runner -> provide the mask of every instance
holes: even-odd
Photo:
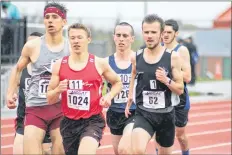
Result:
[[[64,152],[62,145],[62,139],[59,128],[60,124],[60,119],[62,118],[62,114],[60,106],[62,104],[58,103],[53,105],[47,105],[46,93],[51,74],[50,72],[55,60],[63,57],[69,54],[69,48],[68,41],[62,36],[63,32],[63,28],[66,23],[66,8],[62,5],[58,3],[48,3],[44,9],[44,22],[46,31],[44,36],[28,41],[24,46],[20,57],[15,68],[14,67],[10,77],[9,86],[7,96],[7,104],[10,109],[15,107],[15,98],[14,93],[16,93],[17,85],[20,79],[22,70],[31,62],[31,69],[32,71],[28,94],[26,102],[24,129],[24,154],[42,154],[42,144],[45,134],[47,130],[50,132],[52,144],[52,154],[63,154]]]
[[[31,67],[29,63],[26,68],[22,71],[22,75],[20,80],[19,89],[18,103],[17,112],[17,117],[15,120],[15,128],[16,132],[13,147],[13,154],[23,154],[23,144],[24,126],[25,108],[25,98],[27,97],[28,87],[30,82],[31,74]],[[50,150],[51,145],[51,141],[49,133],[46,133],[46,135],[43,142],[43,150],[44,154],[51,154],[51,148]],[[28,41],[42,36],[43,34],[38,32],[34,32],[30,34],[27,40],[29,40]]]
[[[161,154],[171,154],[171,149],[173,145],[175,133],[174,116],[174,109],[172,104],[176,102],[173,97],[173,92],[179,95],[183,93],[183,78],[181,72],[181,67],[179,63],[181,57],[175,52],[167,52],[165,48],[161,46],[160,41],[162,30],[163,32],[164,24],[163,19],[156,15],[146,15],[142,23],[143,37],[147,47],[144,49],[138,50],[132,59],[132,71],[128,101],[128,103],[125,112],[127,118],[130,113],[128,108],[132,105],[134,83],[136,88],[134,94],[137,107],[136,110],[134,128],[132,132],[132,150],[133,154],[145,154],[146,148],[148,143],[154,134],[156,132],[156,140],[162,149],[158,152]]]
[[[180,62],[183,74],[184,84],[184,92],[180,97],[180,103],[176,106],[175,107],[175,117],[176,135],[182,151],[182,155],[189,155],[189,147],[188,140],[185,129],[186,126],[188,121],[188,115],[190,108],[190,102],[188,92],[186,85],[188,83],[191,81],[191,74],[190,55],[188,50],[185,46],[178,44],[177,39],[179,28],[177,21],[171,19],[166,21],[165,22],[165,26],[163,34],[164,46],[170,50],[170,51],[174,51],[179,53],[182,59],[182,61]]]
[[[96,154],[99,143],[102,138],[103,130],[105,127],[105,121],[102,113],[103,107],[108,107],[111,105],[111,101],[122,89],[122,84],[118,75],[112,70],[107,61],[88,53],[88,45],[91,40],[91,33],[87,27],[79,23],[75,23],[68,28],[68,33],[72,51],[70,55],[63,58],[55,63],[52,74],[52,77],[48,87],[48,91],[47,95],[49,104],[56,103],[59,99],[60,94],[62,96],[62,108],[64,116],[61,122],[60,128],[66,155],[87,154]],[[103,85],[102,77],[112,84],[112,90],[103,97],[102,96],[102,87]]]
[[[109,126],[111,134],[113,147],[114,147],[114,151],[116,155],[121,154],[131,154],[131,135],[134,123],[134,114],[136,106],[134,103],[130,108],[130,112],[133,114],[128,118],[126,118],[124,113],[128,97],[129,89],[129,84],[131,73],[132,65],[130,59],[134,52],[132,51],[131,46],[134,41],[134,29],[129,23],[123,22],[118,24],[115,28],[114,33],[114,40],[116,48],[116,53],[108,57],[107,60],[112,69],[120,76],[123,84],[123,90],[111,101],[111,105],[107,112],[107,125]],[[108,89],[111,90],[111,85],[112,84],[108,83]]]

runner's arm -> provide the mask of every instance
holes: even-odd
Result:
[[[101,64],[102,70],[103,71],[102,74],[105,80],[109,82],[112,86],[111,89],[108,94],[110,95],[111,100],[121,91],[123,86],[120,78],[116,73],[110,66],[108,62],[109,61],[103,60],[101,60]]]
[[[183,75],[181,69],[181,59],[180,55],[176,52],[173,52],[171,56],[171,60],[172,72],[173,80],[172,78],[170,85],[168,82],[170,81],[167,81],[166,85],[167,85],[170,90],[178,95],[181,95],[182,94],[184,89],[183,80]]]
[[[33,47],[32,47],[33,45],[30,40],[30,42],[27,42],[24,46],[22,50],[21,56],[20,57],[16,65],[13,67],[9,80],[7,95],[9,96],[13,96],[13,94],[17,92],[18,86],[20,82],[21,74],[23,69],[31,62],[30,57],[31,52],[32,54]]]
[[[191,68],[190,61],[190,57],[188,49],[184,46],[181,46],[180,51],[179,51],[182,61],[182,66],[183,78],[186,83],[189,83],[191,80]]]
[[[57,103],[60,99],[59,98],[61,93],[58,88],[60,81],[59,73],[61,62],[61,60],[57,60],[53,66],[52,68],[52,72],[51,79],[50,79],[47,91],[47,100],[48,104],[53,104]]]
[[[134,83],[136,75],[136,56],[134,53],[131,58],[132,68],[131,76],[129,88],[129,93],[128,98],[127,107],[130,107],[132,103],[133,99],[133,93],[134,93],[133,91],[134,87]]]
[[[103,82],[106,83],[107,83],[106,78],[105,80],[104,76],[102,76]],[[102,59],[107,62],[108,62],[108,57]]]

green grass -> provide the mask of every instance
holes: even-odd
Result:
[[[104,96],[107,92],[107,85],[104,81],[104,85],[102,91],[102,96]]]
[[[197,78],[196,82],[205,82],[218,81],[223,81],[232,80],[228,78],[226,78],[219,80],[212,79],[206,78]]]
[[[198,92],[190,92],[192,91],[188,92],[189,94],[189,96],[201,96],[202,94]]]

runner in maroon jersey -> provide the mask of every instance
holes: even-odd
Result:
[[[72,50],[71,54],[56,62],[53,68],[51,81],[50,81],[47,94],[48,102],[50,104],[56,103],[59,99],[61,94],[62,109],[64,116],[60,128],[66,155],[87,154],[95,154],[102,136],[103,130],[105,126],[105,121],[102,114],[103,107],[109,107],[113,98],[122,90],[122,84],[120,78],[111,68],[106,60],[97,57],[88,53],[88,45],[91,40],[91,35],[89,29],[81,24],[77,23],[70,26],[68,29],[69,40],[71,45]],[[102,98],[102,76],[112,84],[111,91]]]

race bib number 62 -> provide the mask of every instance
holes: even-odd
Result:
[[[163,91],[143,91],[143,106],[150,109],[158,109],[165,108],[165,95]]]

